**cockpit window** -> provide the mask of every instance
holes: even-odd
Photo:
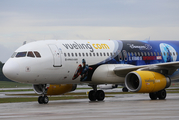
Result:
[[[27,57],[35,57],[32,51],[29,51],[27,55]]]
[[[12,58],[14,58],[15,57],[17,53],[15,51],[11,57]]]
[[[40,53],[36,51],[34,51],[34,52],[36,56],[37,57],[41,57]]]
[[[16,57],[25,57],[27,53],[28,52],[18,52],[16,55]]]

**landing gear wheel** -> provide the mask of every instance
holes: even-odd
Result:
[[[124,88],[122,88],[123,93],[124,92],[128,92],[128,90],[125,86]]]
[[[43,96],[39,96],[38,98],[38,102],[39,104],[43,104]]]
[[[39,104],[46,104],[50,101],[49,100],[47,96],[39,96],[38,101]]]
[[[92,101],[96,101],[96,92],[93,90],[91,90],[88,95],[89,100]]]
[[[50,101],[49,100],[47,96],[44,96],[43,99],[43,103],[46,104]]]
[[[157,93],[155,92],[153,93],[149,93],[149,98],[150,96],[151,100],[156,100],[157,98]]]
[[[157,95],[160,100],[164,100],[166,98],[166,94],[167,94],[165,89],[162,90],[157,92]]]
[[[96,93],[96,99],[99,101],[103,101],[105,97],[105,94],[103,90],[98,90]]]

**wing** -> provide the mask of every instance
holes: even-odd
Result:
[[[120,67],[116,67],[113,71],[115,72],[115,74],[121,77],[125,77],[129,72],[139,70],[137,71],[141,70],[154,71],[167,75],[172,75],[179,67],[179,63],[178,61],[176,62],[170,62],[166,63],[152,64],[148,65],[134,66]]]

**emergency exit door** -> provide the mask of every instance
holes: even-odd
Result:
[[[53,45],[48,45],[50,49],[53,56],[53,66],[56,67],[61,67],[62,65],[62,58],[61,57],[62,51],[60,48],[59,50],[57,46],[52,44]]]

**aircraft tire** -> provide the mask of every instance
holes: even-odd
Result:
[[[166,98],[166,94],[167,94],[165,89],[162,90],[157,92],[157,95],[160,100],[164,100]]]
[[[39,104],[43,104],[43,100],[44,102],[43,97],[44,96],[39,96],[38,98],[38,102]]]
[[[88,95],[89,100],[92,101],[96,101],[96,92],[93,90],[91,90]]]
[[[96,99],[99,101],[103,101],[105,97],[105,94],[103,90],[98,90],[96,93]]]
[[[43,99],[43,103],[46,104],[50,101],[49,100],[47,96],[44,96]]]
[[[150,96],[151,100],[156,100],[157,98],[157,93],[155,92],[153,93],[149,93],[149,98]]]
[[[124,92],[128,92],[128,90],[125,86],[124,88],[122,88],[123,93]]]

